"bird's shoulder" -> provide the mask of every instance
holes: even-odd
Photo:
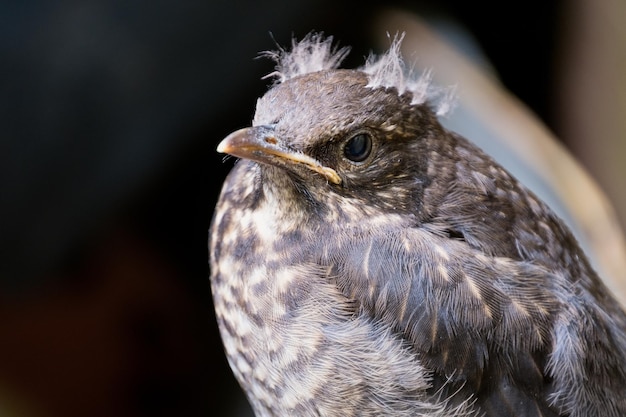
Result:
[[[408,228],[377,233],[369,231],[343,231],[352,236],[336,239],[340,247],[331,251],[337,285],[350,298],[358,300],[363,309],[391,324],[420,351],[432,354],[432,367],[450,373],[461,371],[469,376],[481,368],[488,356],[488,342],[498,343],[498,349],[505,353],[533,348],[547,343],[549,328],[560,302],[549,287],[563,280],[547,269],[529,262],[522,262],[503,257],[487,255],[469,246],[466,242],[434,234],[423,228]]]
[[[592,410],[605,408],[609,412],[626,407],[623,400],[615,399],[606,407],[595,397],[604,387],[618,398],[624,393],[624,388],[612,383],[607,388],[608,370],[588,370],[589,358],[574,356],[581,349],[595,350],[616,368],[611,374],[623,382],[626,371],[618,350],[624,348],[624,332],[610,325],[610,320],[605,317],[593,322],[586,315],[602,315],[602,311],[585,302],[566,276],[533,262],[486,254],[463,241],[436,234],[422,227],[393,230],[344,230],[344,237],[334,239],[339,245],[330,250],[333,280],[346,297],[355,300],[360,312],[387,326],[407,341],[425,368],[432,372],[434,393],[457,396],[460,402],[474,397],[479,408],[488,415],[545,416],[569,415],[567,408],[574,404]],[[579,339],[594,329],[605,332],[609,339],[598,348],[591,348]],[[583,400],[577,404],[571,391],[581,378],[592,378],[599,385],[582,389],[578,398]]]

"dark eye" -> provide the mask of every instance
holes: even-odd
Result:
[[[361,162],[365,160],[370,154],[372,147],[372,141],[370,136],[366,134],[358,134],[353,137],[347,141],[344,147],[344,154],[347,159],[354,162]]]

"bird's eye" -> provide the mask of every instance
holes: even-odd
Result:
[[[344,147],[344,154],[347,159],[353,162],[363,162],[370,154],[372,147],[372,141],[370,136],[366,134],[361,133],[356,135],[347,141]]]

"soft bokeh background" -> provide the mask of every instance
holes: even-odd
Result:
[[[233,161],[224,162],[214,149],[223,136],[250,123],[256,99],[268,85],[259,78],[273,69],[270,61],[253,59],[259,51],[275,48],[272,37],[283,46],[313,30],[323,31],[353,49],[345,66],[359,66],[372,49],[384,48],[385,33],[401,29],[388,13],[398,9],[414,15],[485,70],[538,116],[593,174],[614,204],[619,222],[626,224],[626,28],[626,5],[621,0],[484,3],[457,1],[427,1],[371,3],[317,0],[264,2],[103,0],[61,1],[28,0],[3,2],[0,13],[0,415],[33,417],[58,416],[250,416],[248,408],[226,364],[212,311],[207,262],[207,231],[219,188]],[[451,118],[449,122],[472,132],[473,119]],[[574,201],[597,200],[586,192]],[[582,227],[596,228],[593,218]]]

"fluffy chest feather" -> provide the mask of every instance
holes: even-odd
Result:
[[[428,393],[430,376],[409,344],[389,328],[382,326],[337,286],[337,268],[333,263],[336,246],[327,244],[318,227],[303,227],[302,223],[288,221],[275,210],[279,203],[256,188],[258,172],[254,168],[235,170],[226,184],[221,198],[236,204],[219,204],[225,209],[216,211],[212,229],[211,250],[212,287],[218,321],[229,363],[259,416],[289,415],[310,416],[318,415],[335,416],[415,415],[416,409],[433,416],[444,415],[452,408],[456,408],[459,415],[470,415],[469,406],[465,403],[449,406],[446,398],[437,398]],[[341,227],[327,227],[335,230],[340,234]]]

